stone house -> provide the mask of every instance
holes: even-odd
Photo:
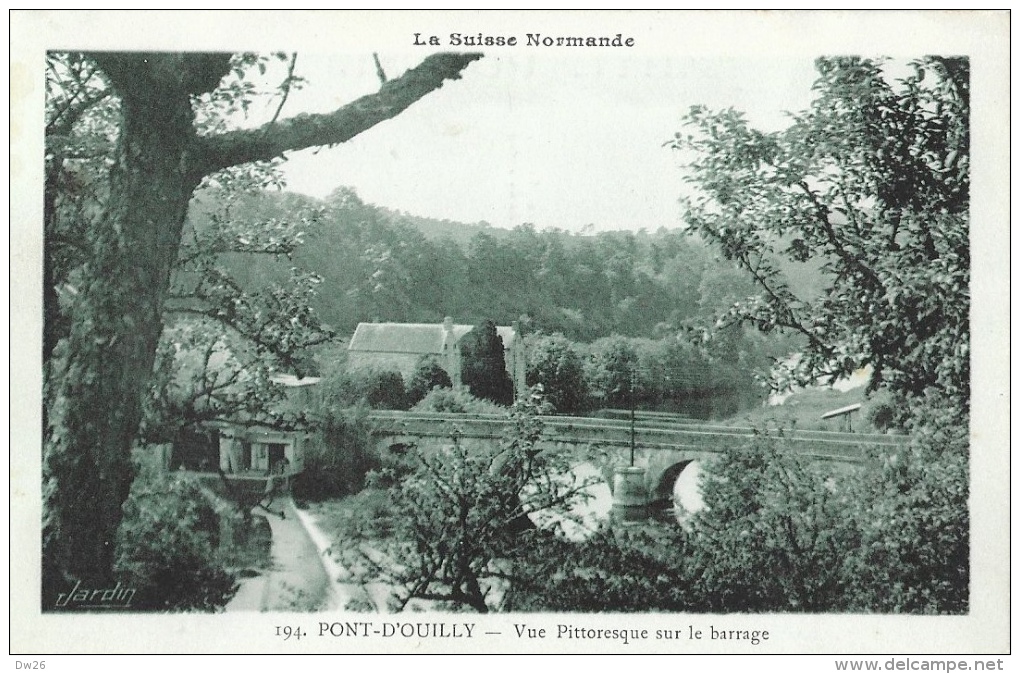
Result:
[[[455,386],[461,386],[461,358],[459,342],[475,326],[455,324],[448,316],[442,324],[372,323],[359,323],[348,347],[349,363],[351,367],[373,366],[399,371],[406,382],[409,382],[422,357],[433,356],[446,371]],[[503,343],[505,367],[513,383],[516,396],[522,395],[527,389],[525,379],[526,365],[523,341],[516,326],[497,326],[497,333]]]

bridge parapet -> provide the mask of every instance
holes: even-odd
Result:
[[[499,439],[513,422],[500,415],[450,414],[376,411],[370,415],[376,435],[429,438],[448,437],[455,431],[462,437]],[[635,445],[645,451],[693,450],[698,452],[717,453],[747,444],[758,434],[754,429],[705,424],[672,424],[667,422],[646,420],[634,425],[633,440]],[[895,448],[904,446],[910,439],[906,436],[846,433],[822,431],[787,431],[770,437],[780,438],[784,450],[812,459],[845,462],[859,462],[874,448]],[[628,421],[583,417],[544,416],[544,439],[550,442],[613,448],[628,448],[631,444],[631,427]]]
[[[748,446],[759,434],[753,429],[690,422],[676,423],[656,419],[637,422],[633,429],[634,459],[627,490],[618,497],[614,491],[614,508],[618,505],[625,514],[644,510],[627,500],[642,492],[649,503],[668,504],[672,502],[674,482],[691,463],[705,461],[724,451]],[[375,436],[388,445],[422,445],[439,444],[456,433],[463,439],[477,442],[498,441],[510,427],[513,421],[502,415],[448,414],[376,411],[370,415]],[[614,470],[628,465],[625,456],[632,442],[630,421],[598,418],[550,416],[542,419],[544,423],[543,441],[560,447],[571,446],[581,449],[584,457],[591,457],[591,449],[603,457],[598,462],[612,489]],[[894,450],[909,443],[910,437],[821,431],[788,431],[770,436],[781,442],[781,450],[810,460],[842,465],[861,464],[872,450]],[[645,482],[643,491],[634,479]]]

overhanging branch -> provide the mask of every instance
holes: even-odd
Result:
[[[196,139],[195,165],[192,170],[201,177],[231,166],[257,161],[268,161],[286,152],[316,146],[343,143],[379,123],[395,116],[429,93],[441,87],[445,80],[459,79],[461,71],[474,61],[483,57],[481,53],[439,53],[428,57],[422,63],[399,78],[387,82],[377,93],[365,96],[331,113],[314,115],[303,115],[281,122],[274,122],[254,130],[240,130]]]

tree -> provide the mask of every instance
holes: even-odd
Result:
[[[407,393],[408,403],[412,406],[418,403],[431,391],[435,388],[452,388],[453,385],[449,375],[434,356],[422,356],[407,386]]]
[[[866,468],[845,479],[823,480],[760,447],[742,457],[728,455],[704,485],[707,509],[696,517],[691,538],[706,596],[713,610],[873,610],[955,614],[967,610],[969,571],[967,432],[969,409],[969,63],[966,58],[929,57],[909,64],[909,75],[893,83],[888,74],[897,64],[854,58],[819,58],[815,102],[784,131],[766,134],[751,128],[740,113],[693,107],[673,145],[685,155],[695,193],[687,202],[689,224],[752,277],[760,294],[735,304],[719,325],[748,320],[763,330],[788,329],[804,339],[803,355],[773,382],[776,387],[832,381],[870,364],[870,390],[886,388],[903,401],[901,418],[915,436],[910,446],[889,456],[873,456]],[[818,263],[828,282],[818,297],[796,295],[782,272],[784,264]],[[771,568],[766,577],[754,570]]]
[[[402,610],[415,600],[437,602],[485,613],[500,607],[506,586],[515,582],[513,561],[543,538],[554,535],[550,529],[535,529],[532,520],[554,512],[560,519],[570,519],[570,509],[584,499],[589,482],[572,475],[568,455],[539,447],[542,431],[540,395],[517,400],[509,415],[513,425],[498,444],[486,442],[476,447],[454,432],[448,445],[432,450],[414,450],[414,471],[395,480],[380,480],[389,483],[389,505],[378,522],[344,532],[343,566],[358,571],[362,582],[384,582],[393,588],[393,609]]]
[[[505,365],[504,346],[492,320],[485,320],[461,338],[459,346],[462,360],[461,379],[475,397],[491,401],[506,406],[512,404],[514,395],[513,385]]]
[[[589,391],[597,404],[612,407],[629,407],[638,391],[638,377],[639,363],[637,351],[632,341],[619,335],[598,340],[590,345],[590,354],[585,373]]]
[[[364,405],[372,409],[406,410],[409,406],[402,375],[397,371],[370,364],[354,368],[338,367],[330,370],[323,378],[319,392],[320,405],[323,415],[327,417],[335,411]]]
[[[316,501],[335,499],[357,493],[364,488],[367,472],[379,468],[379,458],[375,452],[371,434],[371,423],[368,418],[369,408],[364,406],[346,408],[331,407],[319,410],[320,419],[316,429],[315,440],[307,445],[304,455],[304,470],[294,478],[292,489],[295,498]]]
[[[380,90],[330,113],[271,122],[258,129],[225,131],[214,126],[208,133],[200,133],[199,102],[246,99],[243,82],[224,90],[216,87],[232,72],[241,80],[246,69],[260,64],[254,55],[106,52],[75,56],[69,80],[76,88],[52,96],[47,107],[47,189],[43,211],[49,234],[59,190],[67,191],[74,176],[67,168],[66,153],[75,149],[61,144],[88,109],[103,103],[116,122],[116,136],[107,139],[109,164],[97,175],[80,176],[80,181],[102,180],[101,202],[77,230],[86,261],[74,272],[74,302],[67,313],[61,311],[55,275],[60,262],[48,255],[45,273],[45,407],[43,562],[44,596],[76,578],[100,588],[112,578],[116,534],[133,476],[129,450],[135,438],[159,340],[172,271],[180,252],[185,216],[194,190],[209,176],[252,162],[273,160],[289,150],[344,142],[398,113],[453,78],[481,54],[434,54],[403,76],[384,83]]]
[[[843,562],[853,553],[853,518],[849,516],[853,501],[847,497],[848,489],[836,478],[830,478],[819,467],[802,464],[794,457],[781,454],[781,438],[759,437],[748,447],[727,451],[703,473],[701,491],[706,507],[694,515],[690,527],[690,555],[699,609],[712,612],[825,611],[841,610],[847,575]]]
[[[803,356],[781,384],[832,381],[867,365],[872,366],[871,390],[884,386],[904,396],[917,396],[929,387],[941,392],[965,415],[969,405],[969,63],[966,58],[929,57],[909,64],[910,74],[894,83],[888,74],[896,64],[857,58],[819,58],[816,97],[809,111],[794,116],[789,129],[767,134],[752,128],[741,114],[732,110],[713,113],[702,107],[692,108],[673,144],[687,160],[688,178],[696,193],[686,200],[688,224],[752,276],[761,293],[737,305],[728,313],[729,320],[748,320],[764,330],[794,330],[806,340]],[[781,274],[782,259],[794,262],[820,261],[828,283],[819,297],[797,297]]]
[[[561,334],[547,335],[529,335],[526,341],[527,353],[527,366],[526,381],[529,387],[541,383],[548,402],[557,413],[569,414],[581,412],[587,407],[588,393],[584,375],[584,366],[583,361],[571,342]]]
[[[164,307],[165,320],[144,405],[140,439],[145,442],[172,442],[178,432],[192,432],[201,424],[215,420],[240,421],[293,429],[308,422],[301,410],[287,409],[285,388],[272,380],[279,370],[303,376],[312,368],[310,349],[332,339],[332,330],[321,324],[311,305],[322,279],[292,267],[288,281],[248,290],[223,267],[223,256],[289,255],[300,241],[287,241],[272,223],[251,222],[243,228],[236,221],[225,218],[218,222],[218,236],[187,236],[172,276],[170,295]],[[230,194],[223,194],[225,203],[230,201]]]

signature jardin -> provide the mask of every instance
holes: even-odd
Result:
[[[79,580],[69,592],[59,594],[55,602],[55,607],[59,609],[126,609],[131,608],[131,603],[136,593],[135,588],[123,587],[119,581],[113,588],[99,589],[84,588]]]

